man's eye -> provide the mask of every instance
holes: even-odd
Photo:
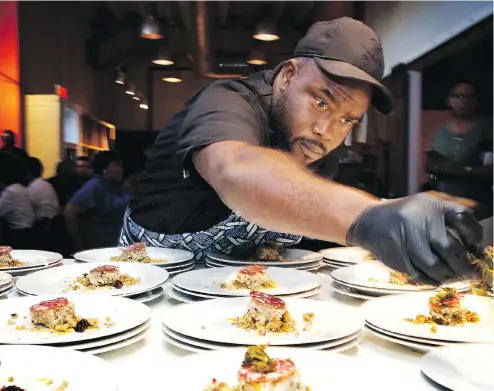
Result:
[[[345,126],[350,127],[354,126],[354,121],[350,119],[344,118],[343,118],[339,121]]]
[[[318,98],[314,97],[314,99],[315,103],[319,110],[324,111],[326,111],[328,109],[328,105],[322,100]]]

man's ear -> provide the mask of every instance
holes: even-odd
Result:
[[[297,59],[290,59],[285,62],[281,70],[279,75],[280,79],[279,87],[280,91],[284,91],[288,86],[292,80],[294,76],[298,73],[301,65]]]

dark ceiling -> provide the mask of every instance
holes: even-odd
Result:
[[[317,1],[282,1],[278,2],[246,1],[190,2],[162,2],[106,2],[92,3],[94,8],[90,22],[90,38],[88,42],[88,59],[93,66],[103,69],[123,65],[127,62],[141,60],[150,63],[159,46],[165,44],[171,52],[177,68],[184,69],[193,69],[200,74],[201,61],[208,61],[209,71],[226,73],[239,72],[234,66],[245,62],[251,50],[262,50],[267,56],[268,66],[278,63],[289,56],[298,40],[310,25],[317,11]],[[281,39],[271,42],[264,42],[253,39],[252,34],[258,23],[266,19],[275,22]],[[151,14],[159,22],[165,37],[164,40],[149,40],[140,38],[139,33],[143,18]],[[198,37],[198,26],[201,20],[207,24],[206,42]]]

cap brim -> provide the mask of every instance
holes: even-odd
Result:
[[[393,114],[395,109],[394,103],[394,99],[391,92],[384,86],[374,78],[364,71],[357,67],[347,62],[332,60],[328,60],[316,57],[312,58],[321,69],[331,75],[344,78],[363,81],[374,86],[371,103],[376,110],[385,115]]]

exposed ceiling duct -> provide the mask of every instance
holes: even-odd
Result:
[[[196,4],[196,22],[197,42],[196,57],[195,62],[200,75],[204,77],[215,79],[231,79],[240,78],[244,76],[243,74],[230,74],[216,73],[212,71],[212,58],[209,44],[207,18],[208,20],[207,7],[207,3],[204,1],[198,1]]]

